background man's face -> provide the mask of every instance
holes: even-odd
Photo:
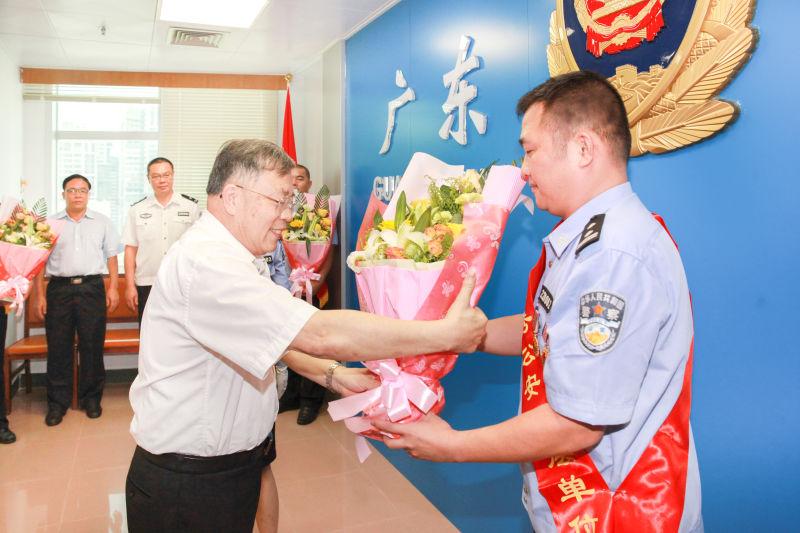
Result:
[[[152,164],[148,170],[148,179],[155,194],[171,193],[173,188],[174,175],[172,166],[169,163],[163,162]]]
[[[301,192],[305,193],[309,192],[312,183],[307,173],[303,168],[299,167],[292,168],[291,175],[292,179],[294,188]]]
[[[89,196],[89,186],[86,181],[79,178],[75,178],[67,182],[62,195],[66,203],[67,209],[69,211],[80,211],[87,208]]]

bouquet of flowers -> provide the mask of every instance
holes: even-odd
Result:
[[[330,253],[332,237],[339,206],[339,196],[330,196],[328,186],[324,185],[316,195],[297,192],[293,208],[294,214],[282,236],[287,258],[292,270],[290,276],[292,294],[298,297],[305,293],[307,301],[311,304],[312,298],[311,282],[320,279],[318,272]]]
[[[462,166],[450,166],[425,153],[416,153],[412,158],[389,205],[385,206],[372,196],[358,236],[357,250],[348,255],[348,266],[355,272],[360,306],[365,311],[401,319],[434,320],[443,317],[456,297],[467,273],[472,269],[476,275],[476,287],[470,303],[475,304],[489,280],[509,213],[515,206],[524,184],[518,167],[492,165],[482,170],[464,170]],[[457,354],[410,354],[406,357],[363,363],[381,378],[381,387],[333,402],[328,406],[333,420],[344,419],[348,428],[355,433],[380,440],[382,436],[371,428],[370,420],[381,418],[403,423],[412,422],[429,412],[439,413],[445,404],[444,390],[440,381],[455,365]],[[356,443],[360,458],[364,459],[369,452],[362,438]]]
[[[43,199],[38,200],[30,211],[22,203],[6,196],[0,205],[0,279],[0,299],[13,302],[11,308],[21,308],[24,298],[30,287],[30,282],[43,268],[56,241],[61,227],[61,222],[46,219],[47,204]]]

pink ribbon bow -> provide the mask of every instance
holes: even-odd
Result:
[[[388,359],[375,362],[369,369],[379,375],[382,383],[379,387],[329,403],[328,410],[332,420],[337,421],[344,419],[345,424],[351,432],[358,433],[373,429],[367,417],[355,415],[373,406],[376,412],[385,413],[393,423],[412,415],[411,402],[421,411],[426,413],[439,401],[436,393],[428,387],[419,376],[402,371],[395,360]],[[366,459],[370,452],[363,437],[357,437],[356,448],[361,463]]]
[[[320,274],[314,272],[313,268],[309,269],[304,266],[292,270],[288,280],[292,281],[291,292],[293,296],[298,297],[303,291],[305,289],[306,300],[310,305],[312,302],[312,290],[311,281],[315,281],[320,279]]]
[[[13,302],[10,307],[13,309],[22,309],[24,302],[24,295],[28,292],[30,285],[30,281],[23,276],[17,275],[6,280],[0,281],[0,296],[6,298],[11,297]]]

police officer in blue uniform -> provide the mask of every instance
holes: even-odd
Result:
[[[405,449],[414,457],[436,461],[519,462],[524,475],[523,502],[537,533],[564,530],[553,520],[559,505],[571,498],[568,492],[551,502],[540,491],[534,462],[550,459],[549,467],[558,468],[588,454],[611,493],[616,490],[638,463],[678,401],[684,397],[684,373],[689,371],[693,326],[688,287],[681,259],[671,238],[633,192],[627,178],[627,162],[631,141],[624,104],[612,86],[600,75],[578,71],[551,79],[522,97],[516,110],[523,117],[520,141],[525,153],[522,169],[540,207],[563,220],[545,239],[541,281],[530,289],[535,312],[490,320],[483,351],[500,355],[521,355],[520,334],[534,327],[533,357],[544,359],[543,374],[525,382],[522,391],[522,413],[499,424],[466,431],[455,431],[434,414],[413,425],[374,422],[375,426],[400,437],[384,439],[389,447]],[[687,449],[673,455],[687,458],[683,465],[667,465],[684,471],[685,486],[664,485],[654,492],[678,495],[679,531],[702,531],[699,470],[686,415]],[[526,410],[526,400],[544,394],[547,401]],[[596,489],[564,482],[562,490]],[[569,507],[559,518],[577,516]]]
[[[87,208],[91,184],[86,177],[76,174],[68,177],[61,183],[67,208],[54,216],[64,222],[59,238],[48,259],[45,270],[50,279],[45,296],[43,292],[42,273],[36,279],[36,293],[35,312],[45,317],[45,328],[48,346],[47,369],[48,411],[44,421],[49,427],[61,423],[70,403],[72,392],[73,342],[77,332],[80,361],[79,389],[78,393],[80,404],[89,418],[98,418],[102,413],[101,402],[105,379],[103,348],[106,330],[106,309],[113,311],[118,304],[118,270],[119,236],[108,217]],[[106,293],[103,278],[106,273],[109,277],[109,287]]]

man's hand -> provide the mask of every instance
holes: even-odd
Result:
[[[381,420],[372,420],[372,425],[378,430],[396,435],[395,438],[385,437],[384,442],[390,449],[404,449],[411,456],[418,459],[440,462],[448,462],[457,461],[458,439],[459,432],[452,429],[446,421],[434,414],[430,413],[418,421],[405,424],[399,424]]]
[[[138,293],[135,286],[127,286],[126,289],[125,296],[126,304],[128,308],[135,312],[138,310]]]
[[[119,302],[119,297],[118,288],[115,286],[110,286],[106,293],[106,304],[109,312],[113,312],[116,308]]]
[[[332,389],[337,393],[343,396],[348,396],[362,392],[379,386],[380,382],[379,378],[374,374],[365,368],[355,368],[337,367],[334,371],[331,383]]]
[[[37,296],[33,304],[33,309],[34,315],[37,319],[42,320],[44,319],[47,312],[47,307],[46,298],[42,296]]]
[[[451,306],[444,320],[445,326],[452,339],[451,351],[459,353],[470,353],[475,351],[484,341],[486,331],[487,319],[483,312],[478,308],[470,307],[470,299],[476,283],[476,276],[471,271],[465,278],[461,289],[455,300]]]

